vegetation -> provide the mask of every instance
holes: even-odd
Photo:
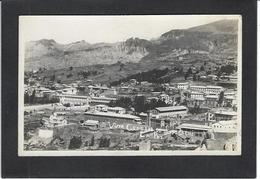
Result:
[[[46,95],[45,95],[42,97],[36,97],[35,93],[36,95],[35,89],[30,96],[28,93],[25,93],[24,96],[24,103],[27,104],[42,104],[55,103],[59,102],[59,98],[57,97],[49,97]]]
[[[115,101],[111,101],[108,105],[111,107],[113,107],[117,106],[122,107],[127,109],[134,108],[136,112],[147,112],[147,110],[151,110],[157,107],[166,107],[170,105],[168,103],[167,105],[164,101],[160,100],[153,99],[149,101],[148,102],[144,96],[137,96],[133,98],[134,99],[127,97],[122,97]]]
[[[68,149],[76,149],[80,148],[80,147],[82,143],[81,137],[73,136],[71,140],[70,139],[70,143]]]
[[[131,79],[135,79],[139,82],[146,81],[156,83],[163,83],[168,82],[171,80],[169,79],[161,78],[163,77],[169,73],[171,71],[167,68],[166,68],[161,70],[159,69],[155,69],[144,72],[136,73],[138,74],[131,75],[125,78],[123,78],[117,81],[115,81],[110,84],[111,86],[115,86],[121,84],[123,82],[127,82]]]

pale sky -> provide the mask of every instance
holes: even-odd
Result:
[[[175,29],[184,29],[205,24],[224,19],[233,19],[239,16],[224,15],[226,16],[220,15],[139,15],[103,16],[89,16],[19,16],[19,35],[24,41],[28,41],[44,39],[54,39],[56,42],[64,44],[84,40],[89,43],[93,43],[106,42],[110,43],[122,41],[132,37],[136,37],[149,40],[155,38],[168,31]]]

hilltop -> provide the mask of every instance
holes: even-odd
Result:
[[[158,69],[169,68],[170,70],[179,66],[184,67],[184,70],[192,66],[200,66],[206,62],[212,65],[221,64],[226,60],[230,58],[237,59],[237,31],[238,21],[232,20],[223,20],[187,29],[175,29],[164,33],[159,37],[153,40],[149,40],[132,37],[123,42],[111,43],[105,43],[91,44],[84,41],[84,40],[68,44],[60,44],[52,39],[44,39],[37,41],[31,41],[26,44],[25,63],[25,70],[31,70],[46,69],[43,75],[47,76],[54,73],[61,75],[63,80],[75,80],[79,79],[78,74],[80,72],[95,71],[99,72],[87,76],[95,81],[106,82],[118,80],[137,73],[158,68]],[[71,72],[73,77],[67,78],[69,68],[74,67]]]

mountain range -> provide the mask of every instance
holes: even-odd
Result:
[[[91,44],[85,41],[84,40],[67,44],[60,44],[52,39],[45,39],[27,42],[25,48],[25,70],[37,70],[40,68],[44,68],[48,70],[53,70],[62,69],[70,67],[79,67],[101,65],[123,64],[143,68],[150,68],[159,67],[163,64],[172,63],[179,63],[188,59],[203,59],[216,61],[220,61],[226,58],[232,57],[236,58],[237,52],[238,20],[222,20],[211,23],[187,29],[175,29],[164,33],[155,39],[151,40],[136,38],[130,38],[123,42],[111,43],[103,43]]]

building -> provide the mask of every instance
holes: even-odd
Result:
[[[117,95],[117,92],[115,88],[109,88],[105,90],[104,91],[102,94],[104,96],[113,96]]]
[[[70,88],[66,88],[61,90],[61,93],[65,95],[76,95],[77,93],[77,89],[72,87]]]
[[[161,94],[160,96],[159,94],[159,99],[163,101],[167,104],[172,103],[172,101],[169,96],[170,95],[165,94]]]
[[[176,117],[181,118],[187,114],[188,110],[188,108],[184,106],[172,106],[168,107],[161,107],[155,108],[152,112],[154,116],[155,114],[156,118],[167,117]]]
[[[213,108],[218,106],[218,101],[219,97],[216,95],[207,95],[206,97],[205,95],[206,102],[205,100],[205,105],[208,107]]]
[[[200,107],[205,104],[205,99],[203,96],[203,98],[189,99],[188,102],[188,106],[191,107],[200,106]]]
[[[86,128],[95,130],[98,129],[99,125],[99,121],[93,120],[88,120],[84,121],[79,121],[81,122],[81,126],[83,127],[87,127]]]
[[[206,133],[212,129],[212,127],[204,125],[194,124],[184,123],[180,125],[175,129],[179,130],[178,133],[179,134],[181,134],[192,137],[192,136],[197,137],[204,137]]]
[[[214,119],[217,121],[225,121],[236,120],[237,118],[237,112],[233,111],[217,111],[215,112],[214,113]]]
[[[96,104],[107,104],[111,102],[111,101],[115,101],[116,99],[116,98],[102,97],[91,97],[91,101],[89,102]]]
[[[89,105],[90,99],[91,101],[90,97],[86,96],[70,95],[58,95],[59,99],[60,99],[60,103],[63,104],[78,105]]]
[[[187,90],[189,86],[189,83],[187,82],[185,83],[177,83],[176,86],[178,89]]]
[[[224,90],[224,88],[220,86],[193,86],[195,85],[189,87],[191,88],[188,88],[192,91],[194,91],[201,92],[207,94],[220,94],[220,92]]]
[[[212,125],[213,132],[218,133],[237,133],[237,121],[235,120],[229,120],[227,121],[219,121],[213,124]]]
[[[199,86],[191,85],[189,89],[192,91],[201,92],[205,93],[206,91],[206,86]]]
[[[204,99],[204,93],[195,91],[191,91],[190,94],[190,98],[193,99]]]
[[[105,105],[99,104],[101,105],[95,105],[94,109],[97,111],[103,112],[107,112],[108,111],[108,107],[109,106]]]
[[[129,123],[129,122],[134,123],[141,121],[140,117],[128,114],[120,114],[112,112],[108,112],[92,111],[87,111],[89,112],[85,112],[85,117],[86,115],[87,119],[95,120],[109,122],[126,123],[124,122]]]
[[[230,106],[230,107],[234,105],[235,101],[235,97],[233,96],[224,96],[224,105],[226,106]]]
[[[225,89],[223,87],[219,86],[206,86],[206,94],[220,94],[220,92],[221,92]]]
[[[125,114],[126,113],[126,109],[121,107],[108,107],[107,111],[110,112],[112,112],[120,114]]]

